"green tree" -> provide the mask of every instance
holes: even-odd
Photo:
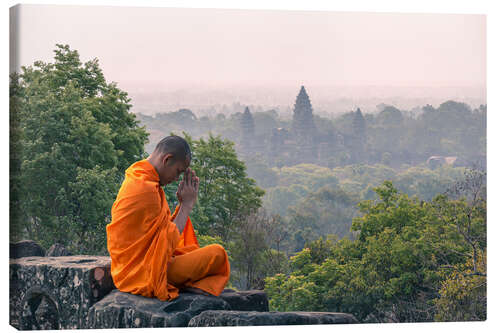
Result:
[[[382,157],[380,162],[387,164],[382,161],[384,153],[389,153],[392,160],[397,159],[397,164],[400,164],[404,160],[401,156],[403,146],[406,142],[405,137],[407,132],[408,132],[404,117],[401,111],[392,106],[385,106],[383,110],[376,115],[374,124],[369,128],[368,141],[371,145],[371,149],[377,152],[377,155]]]
[[[294,184],[289,186],[280,186],[274,187],[270,189],[266,192],[265,199],[265,206],[267,210],[274,214],[278,214],[282,216],[286,216],[288,207],[294,204],[308,193],[308,190],[304,185]]]
[[[417,195],[421,200],[429,201],[437,195],[444,192],[463,177],[464,172],[464,168],[455,168],[448,166],[444,166],[433,170],[423,167],[413,167],[399,173],[394,179],[394,185],[400,190],[410,196]]]
[[[33,66],[22,67],[20,73],[11,76],[11,118],[17,122],[11,130],[16,150],[11,156],[15,156],[14,171],[11,175],[14,205],[20,212],[10,223],[16,224],[21,233],[10,236],[14,239],[26,236],[39,242],[46,248],[56,242],[64,244],[76,253],[103,253],[106,247],[104,227],[110,219],[110,209],[125,169],[133,162],[144,157],[143,147],[148,138],[145,130],[139,127],[134,115],[129,112],[131,105],[126,93],[120,90],[115,83],[107,83],[96,59],[81,64],[78,52],[67,45],[57,44],[54,63],[35,62]]]
[[[264,225],[266,222],[266,217],[259,214],[252,214],[248,216],[235,233],[233,242],[231,248],[233,249],[234,259],[231,266],[233,270],[233,279],[237,279],[241,289],[256,289],[261,282],[263,277],[262,271],[266,268],[263,258],[263,253],[267,248]]]
[[[359,320],[369,322],[414,322],[438,320],[484,320],[486,303],[485,266],[486,207],[483,198],[473,202],[440,195],[430,202],[425,202],[398,192],[390,181],[374,189],[379,199],[360,202],[361,217],[354,219],[352,230],[360,233],[354,241],[343,239],[325,251],[316,251],[324,256],[313,255],[312,248],[306,247],[291,259],[292,272],[288,275],[280,274],[266,279],[266,289],[270,298],[270,305],[273,310],[288,311],[296,310],[309,311],[340,311],[354,314]]]
[[[439,292],[440,296],[435,302],[437,309],[435,317],[436,321],[471,321],[486,320],[486,253],[481,252],[475,263],[471,258],[464,264],[453,266],[454,271],[443,281]]]
[[[310,190],[316,190],[325,185],[330,185],[334,186],[338,184],[338,181],[333,172],[328,168],[308,163],[301,163],[303,164],[298,164],[291,167],[284,167],[280,169],[279,185],[287,187],[294,184],[298,184],[306,186]]]
[[[9,92],[10,104],[9,108],[10,112],[9,123],[9,150],[10,154],[9,159],[9,170],[10,174],[9,189],[9,209],[10,235],[11,239],[15,239],[21,237],[23,232],[25,216],[21,209],[21,197],[23,190],[20,185],[20,174],[22,158],[21,151],[21,140],[22,134],[20,124],[20,95],[22,95],[22,89],[19,84],[19,74],[13,73],[10,78],[10,87]]]
[[[286,256],[283,250],[282,243],[287,234],[286,226],[278,216],[267,216],[264,210],[259,210],[259,212],[249,215],[237,230],[229,246],[231,252],[233,261],[231,262],[232,274],[231,280],[242,289],[263,289],[265,277],[274,275],[286,270]]]
[[[245,162],[244,160],[247,170],[248,176],[256,181],[258,186],[262,188],[267,188],[276,186],[278,183],[278,173],[274,170],[268,167],[265,163],[262,154],[251,154],[246,157]]]
[[[296,238],[297,242],[295,246],[295,250],[300,250],[305,244],[305,242],[314,240],[326,235],[331,234],[335,235],[340,238],[352,236],[349,231],[351,227],[352,219],[356,215],[358,210],[356,206],[358,199],[357,197],[346,192],[341,189],[329,186],[324,186],[318,190],[310,193],[296,204],[289,209],[290,222]]]

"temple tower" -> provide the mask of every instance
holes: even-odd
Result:
[[[351,151],[352,157],[352,162],[357,163],[361,163],[363,160],[365,152],[366,140],[366,124],[365,119],[359,107],[357,110],[355,111],[352,126],[353,132],[352,153]]]
[[[297,135],[305,137],[314,135],[316,128],[313,119],[312,108],[310,99],[303,85],[301,88],[295,102],[293,114],[292,131]]]
[[[301,87],[294,106],[292,126],[292,134],[297,144],[296,156],[302,158],[304,163],[311,163],[317,159],[317,151],[315,143],[316,131],[316,127],[314,123],[312,106],[308,95],[303,85]]]
[[[247,151],[252,150],[253,144],[255,137],[255,126],[253,117],[247,106],[241,118],[240,126],[242,131],[241,134],[241,144],[243,148]]]

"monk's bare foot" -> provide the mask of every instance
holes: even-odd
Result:
[[[187,287],[182,289],[183,292],[187,292],[197,294],[208,296],[214,296],[200,289],[192,287]]]

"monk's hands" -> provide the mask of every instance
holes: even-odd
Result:
[[[175,223],[180,233],[184,230],[187,219],[195,204],[197,200],[197,197],[199,185],[199,179],[196,175],[194,171],[188,168],[184,173],[183,180],[179,184],[176,194],[180,205],[178,213],[173,222]]]
[[[179,184],[176,194],[180,204],[191,211],[197,201],[197,197],[199,186],[199,179],[196,175],[194,170],[189,168],[185,171],[183,179]]]

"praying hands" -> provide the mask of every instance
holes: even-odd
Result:
[[[196,202],[199,186],[199,179],[196,175],[194,170],[187,168],[185,172],[182,180],[179,184],[176,194],[180,205],[186,206],[190,210],[193,208]]]

